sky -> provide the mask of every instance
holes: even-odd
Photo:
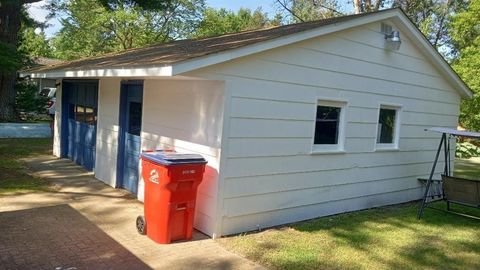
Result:
[[[274,4],[274,0],[206,0],[207,6],[215,8],[224,8],[236,11],[242,7],[248,8],[254,11],[257,7],[261,7],[263,11],[268,13],[270,16],[274,15],[277,8]],[[36,20],[41,22],[45,22],[45,18],[49,12],[41,7],[45,4],[45,0],[30,5],[28,9],[29,14]],[[48,37],[52,37],[60,28],[60,24],[57,19],[53,19],[47,22],[53,25],[44,30],[47,36]]]

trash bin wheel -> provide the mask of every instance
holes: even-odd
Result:
[[[144,216],[141,215],[137,217],[136,222],[136,226],[138,233],[142,235],[146,235],[147,224],[146,223]]]

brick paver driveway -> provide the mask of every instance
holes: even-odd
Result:
[[[143,205],[125,191],[112,188],[94,179],[90,173],[71,163],[70,161],[45,156],[26,160],[28,166],[39,176],[50,179],[54,184],[55,191],[5,195],[0,197],[0,269],[166,269],[263,269],[254,263],[225,250],[214,241],[201,233],[196,232],[193,241],[175,243],[168,245],[159,245],[135,232],[135,217],[143,212]]]

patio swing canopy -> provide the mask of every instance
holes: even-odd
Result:
[[[427,131],[441,133],[450,135],[455,136],[473,138],[480,139],[480,132],[475,132],[460,130],[458,130],[450,128],[437,127],[433,127],[425,130]]]
[[[475,139],[480,139],[480,133],[476,132],[466,131],[440,127],[434,127],[424,130],[426,131],[440,133],[442,134],[430,175],[426,182],[426,187],[419,211],[418,216],[419,220],[423,216],[424,210],[429,202],[429,198],[433,199],[437,196],[430,194],[431,188],[433,181],[441,183],[441,199],[447,201],[447,211],[452,213],[470,217],[472,216],[454,212],[450,210],[450,203],[454,203],[474,207],[480,208],[480,181],[476,180],[461,178],[452,176],[450,165],[451,161],[450,156],[450,141],[447,137],[447,135],[458,137],[463,137]],[[445,168],[442,175],[442,180],[432,180],[440,154],[442,147],[444,151]]]

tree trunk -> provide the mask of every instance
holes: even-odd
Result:
[[[360,14],[362,11],[361,4],[361,0],[354,0],[353,3],[354,1],[354,6],[355,14]]]
[[[13,47],[16,48],[18,44],[18,33],[20,29],[21,21],[21,9],[22,3],[19,1],[2,0],[0,3],[0,42]],[[17,116],[15,113],[15,104],[16,92],[15,87],[16,75],[16,71],[0,70],[0,121],[6,121],[15,120]]]
[[[39,0],[0,0],[0,42],[10,47],[15,50],[18,46],[18,37],[21,25],[22,17],[21,13],[23,4],[27,4],[41,1]],[[17,74],[16,70],[13,68],[8,70],[0,70],[0,122],[15,120],[18,118],[15,112],[15,104],[16,92],[15,85]]]

